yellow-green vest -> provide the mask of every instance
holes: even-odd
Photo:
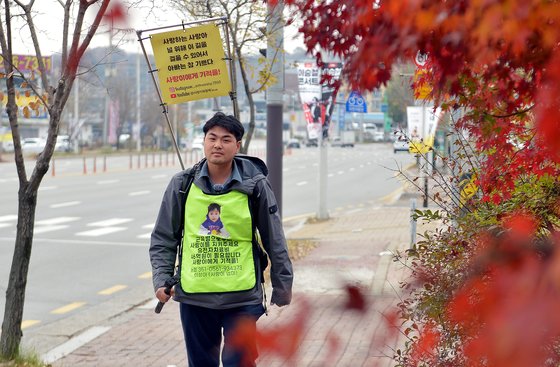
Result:
[[[249,208],[249,199],[246,194],[236,191],[218,195],[208,195],[195,185],[191,185],[186,201],[184,229],[181,264],[181,287],[185,293],[204,293],[229,292],[249,290],[255,286],[256,279],[252,240],[253,236],[253,229],[252,220]],[[220,210],[219,220],[214,222],[208,220],[208,209],[211,204],[214,209],[218,203]]]

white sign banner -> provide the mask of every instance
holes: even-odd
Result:
[[[428,137],[433,138],[439,121],[442,116],[442,112],[441,108],[438,108],[434,111],[433,107],[415,106],[407,106],[408,131],[408,135],[411,140],[416,141],[422,140]]]

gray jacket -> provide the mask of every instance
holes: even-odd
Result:
[[[242,181],[234,180],[227,185],[223,192],[235,190],[249,195],[252,202],[252,216],[271,265],[271,281],[273,289],[271,303],[281,306],[291,303],[293,274],[292,265],[288,255],[286,242],[276,200],[267,178],[268,170],[263,161],[255,157],[237,155],[233,160]],[[173,275],[179,247],[182,240],[181,228],[183,197],[179,192],[183,181],[190,170],[185,170],[175,175],[171,180],[164,194],[159,213],[151,237],[151,243],[149,252],[152,268],[154,290],[164,286],[165,281]],[[198,306],[217,309],[223,309],[261,303],[264,297],[260,278],[253,289],[246,291],[222,293],[184,293],[179,285],[175,287],[175,301]],[[201,175],[202,166],[196,172],[193,184],[200,188],[205,194],[215,194],[208,178]],[[257,273],[260,274],[258,260],[256,260]]]

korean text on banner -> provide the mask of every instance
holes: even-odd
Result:
[[[232,89],[224,57],[225,56],[218,26],[210,24],[200,26],[151,35],[151,42],[155,57],[155,62],[158,69],[158,75],[163,101],[168,104],[176,104],[201,99],[228,95]]]

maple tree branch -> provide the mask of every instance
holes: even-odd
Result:
[[[534,109],[535,107],[535,105],[533,105],[529,107],[528,108],[505,115],[501,115],[493,114],[487,112],[483,112],[485,116],[488,116],[496,118],[508,118],[524,114]]]

